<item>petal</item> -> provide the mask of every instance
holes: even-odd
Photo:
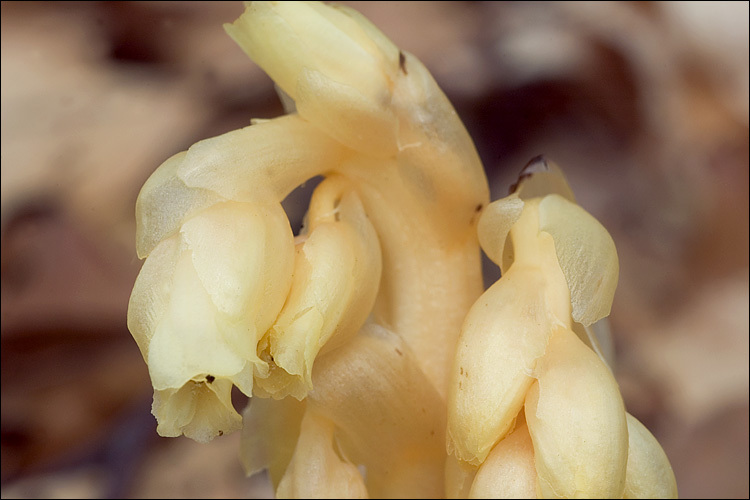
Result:
[[[362,476],[356,466],[342,459],[337,452],[334,440],[334,424],[329,420],[308,409],[301,422],[299,438],[289,465],[276,490],[276,498],[369,498]]]
[[[184,221],[196,213],[222,200],[221,196],[214,192],[205,189],[188,187],[176,174],[178,168],[188,152],[181,152],[168,159],[151,175],[142,188],[136,202],[136,244],[138,257],[142,259],[149,255],[156,245],[161,241],[177,232]]]
[[[522,408],[526,392],[533,382],[532,371],[538,358],[545,353],[553,322],[547,305],[546,278],[537,268],[514,266],[504,276],[484,293],[471,309],[465,320],[456,349],[448,401],[448,452],[474,465],[481,465],[494,445],[512,428],[515,417]]]
[[[557,194],[563,197],[572,203],[576,203],[576,199],[563,172],[557,164],[549,160],[542,155],[539,155],[528,162],[520,172],[517,182],[510,188],[510,192],[515,194],[520,198],[524,200],[529,200],[533,198],[543,197],[552,194]]]
[[[448,455],[446,462],[445,487],[446,491],[446,498],[453,499],[468,498],[469,493],[477,471],[477,468],[463,461],[459,460],[453,455]]]
[[[246,202],[281,201],[295,188],[309,179],[333,169],[341,160],[346,151],[339,144],[297,115],[288,115],[270,120],[259,121],[250,126],[201,141],[191,146],[175,170],[177,176],[186,186],[213,191],[227,199]]]
[[[511,228],[520,219],[524,206],[524,202],[514,194],[491,203],[484,209],[478,224],[477,232],[482,249],[495,264],[506,270],[508,266],[503,266],[503,255],[506,245],[506,240]]]
[[[656,439],[643,424],[631,415],[626,414],[629,438],[629,450],[624,494],[623,498],[678,498],[678,492],[675,477],[668,458],[661,446]]]
[[[247,359],[235,351],[223,337],[218,319],[218,312],[209,295],[203,287],[193,266],[190,251],[186,250],[179,256],[172,281],[172,286],[163,316],[156,325],[148,349],[147,361],[153,385],[156,390],[177,389],[193,379],[202,379],[207,375],[236,378],[237,385],[245,392],[252,388],[252,369]]]
[[[624,407],[617,384],[611,372],[595,353],[581,342],[573,332],[564,328],[557,328],[551,337],[547,353],[540,360],[535,370],[537,379],[528,392],[525,405],[526,419],[534,446],[539,489],[544,497],[561,497],[620,498],[623,492],[628,449],[628,434]]]
[[[537,498],[536,475],[533,446],[525,420],[522,412],[516,424],[516,428],[494,447],[484,462],[479,468],[470,490],[469,498]]]
[[[330,79],[362,89],[364,95],[373,94],[366,89],[376,89],[384,84],[385,76],[380,65],[380,54],[373,50],[375,46],[352,18],[331,7],[304,2],[252,2],[234,23],[224,25],[226,31],[247,54],[256,63],[286,92],[296,100],[296,87],[300,72],[306,67],[324,72]]]
[[[574,320],[586,326],[608,315],[610,311],[618,279],[619,265],[615,244],[606,229],[592,216],[579,206],[558,195],[549,195],[542,199],[539,205],[539,220],[540,230],[548,233],[553,237],[559,264],[564,274],[570,290]]]
[[[140,349],[144,359],[148,359],[149,346],[157,325],[161,319],[166,313],[172,288],[173,278],[178,259],[181,254],[179,237],[175,235],[160,242],[153,250],[145,261],[137,277],[129,300],[127,322],[128,328]]]
[[[392,156],[396,151],[396,119],[389,107],[391,85],[389,75],[397,71],[391,48],[388,55],[381,52],[382,40],[374,42],[358,22],[341,11],[325,5],[289,2],[253,2],[235,23],[224,26],[228,33],[243,49],[295,102],[300,115],[349,147],[378,156]]]
[[[373,497],[429,498],[443,496],[445,452],[444,441],[444,423],[445,407],[440,397],[426,377],[417,366],[412,352],[399,336],[379,326],[369,323],[351,341],[321,357],[317,362],[313,374],[314,389],[308,397],[308,404],[335,423],[338,429],[337,437],[344,453],[355,463],[365,465],[367,489]]]
[[[291,461],[299,437],[301,421],[305,412],[306,404],[293,398],[288,398],[277,400],[256,397],[251,399],[243,414],[243,424],[240,445],[240,458],[247,475],[249,476],[268,468],[270,478],[275,490]]]
[[[291,291],[282,310],[269,333],[270,362],[295,377],[288,378],[279,370],[272,370],[269,379],[258,381],[260,387],[276,398],[290,394],[299,399],[303,398],[312,387],[311,373],[314,361],[325,345],[327,349],[339,345],[358,331],[371,312],[380,281],[381,265],[380,247],[374,230],[350,184],[339,177],[325,179],[315,190],[308,215],[309,236],[299,245]],[[273,379],[278,376],[284,377],[284,384]]]
[[[246,320],[255,328],[246,336],[252,344],[249,352],[255,353],[258,339],[271,325],[281,309],[291,286],[294,257],[294,237],[285,213],[279,204],[260,205],[245,203],[227,202],[215,206],[197,215],[185,223],[181,229],[181,236],[192,252],[193,264],[203,286],[220,312],[235,321]],[[244,344],[237,345],[239,349],[246,350]]]
[[[178,389],[155,390],[154,395],[154,401],[152,411],[158,422],[157,431],[163,437],[175,437],[182,434],[198,442],[205,443],[218,436],[232,432],[241,428],[241,417],[234,409],[231,402],[231,394],[232,382],[226,379],[216,379],[211,382],[190,382]]]

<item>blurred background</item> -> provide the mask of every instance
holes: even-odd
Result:
[[[748,498],[748,2],[347,2],[364,13],[402,48],[424,61],[457,109],[474,139],[490,179],[493,200],[504,196],[527,160],[542,153],[563,167],[581,204],[609,229],[620,256],[620,280],[610,320],[616,358],[614,368],[628,409],[657,436],[671,460],[682,497]],[[263,478],[245,479],[238,458],[238,434],[223,436],[204,446],[185,439],[158,438],[150,411],[152,393],[145,364],[126,327],[127,300],[140,265],[134,251],[134,204],[141,185],[162,161],[199,140],[245,126],[253,117],[270,118],[283,113],[270,81],[223,32],[222,23],[231,22],[244,10],[240,2],[2,2],[2,215],[2,360],[2,498],[269,497],[272,493]],[[295,231],[301,218],[309,186],[286,202]],[[487,280],[498,277],[488,265]]]

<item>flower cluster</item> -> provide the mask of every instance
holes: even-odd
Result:
[[[618,274],[617,253],[608,232],[578,205],[559,168],[540,158],[528,165],[511,195],[490,204],[486,176],[469,135],[425,67],[352,9],[313,2],[252,2],[226,32],[276,81],[290,114],[200,142],[164,162],[144,185],[137,202],[137,250],[145,262],[132,292],[127,323],[146,361],[154,388],[154,411],[160,436],[184,435],[203,442],[242,427],[242,460],[249,474],[267,468],[279,497],[602,496],[675,496],[674,476],[659,443],[625,409],[615,380],[601,356],[589,326],[609,314]],[[303,230],[295,237],[280,203],[293,189],[316,175],[325,177],[313,193]],[[479,245],[503,271],[502,278],[483,293]],[[242,418],[231,403],[233,385],[252,399]]]

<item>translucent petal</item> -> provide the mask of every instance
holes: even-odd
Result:
[[[558,195],[549,195],[541,200],[539,207],[539,220],[540,230],[548,233],[553,237],[560,266],[564,274],[570,290],[574,320],[586,326],[608,315],[610,311],[619,274],[619,264],[615,245],[607,230],[592,216],[579,206]]]
[[[152,411],[158,422],[157,431],[163,437],[176,437],[182,434],[198,442],[205,443],[218,436],[232,432],[241,428],[241,417],[234,409],[231,402],[231,394],[232,382],[226,379],[216,379],[211,382],[190,382],[177,389],[155,390],[154,395],[154,401]]]
[[[281,371],[273,369],[268,381],[259,380],[259,385],[275,398],[290,394],[301,400],[312,387],[311,373],[314,360],[329,341],[335,342],[329,348],[339,345],[358,331],[371,311],[379,285],[381,270],[380,248],[376,234],[356,194],[349,183],[338,177],[327,178],[315,189],[308,214],[309,235],[298,247],[292,289],[282,310],[269,333],[270,362],[296,377],[288,379],[288,384],[280,384],[273,378]]]
[[[172,282],[178,259],[181,253],[179,237],[175,235],[160,242],[149,255],[142,267],[137,277],[129,300],[127,322],[128,328],[140,349],[144,359],[148,359],[149,345],[157,324],[166,313],[172,288]]]
[[[656,439],[644,425],[631,415],[626,414],[629,438],[629,450],[624,494],[623,498],[678,498],[678,492],[674,473],[667,456],[661,446]]]
[[[191,146],[174,172],[186,186],[214,191],[227,199],[250,202],[279,202],[298,186],[314,176],[322,174],[336,167],[345,153],[342,147],[318,129],[297,115],[289,115],[269,120],[259,121],[250,126],[201,141]]]
[[[373,497],[428,498],[444,496],[444,465],[445,461],[444,430],[445,407],[440,397],[424,374],[420,371],[409,348],[398,335],[373,324],[367,324],[351,341],[321,357],[317,362],[313,374],[313,390],[308,397],[308,403],[334,422],[339,430],[336,435],[343,452],[352,462],[366,466],[366,488]]]
[[[297,101],[296,88],[300,73],[304,67],[324,72],[332,80],[358,88],[363,95],[370,96],[377,95],[375,90],[384,86],[385,77],[376,58],[372,54],[368,43],[358,34],[352,39],[352,29],[356,26],[349,18],[335,11],[323,16],[320,11],[331,7],[299,2],[251,2],[243,13],[233,24],[225,24],[226,31],[235,41],[284,91]],[[365,41],[365,47],[359,44]]]
[[[494,445],[511,429],[514,419],[523,405],[526,392],[533,382],[532,371],[538,358],[544,354],[552,327],[552,317],[547,306],[546,277],[536,268],[513,266],[504,277],[487,290],[474,305],[467,316],[458,341],[448,397],[448,451],[464,461],[477,465],[483,462]]]
[[[469,493],[477,471],[477,467],[471,465],[466,462],[459,460],[453,455],[449,455],[446,460],[445,486],[446,492],[445,498],[454,499],[468,498]]]
[[[193,266],[190,251],[184,250],[178,260],[174,272],[171,289],[163,317],[157,322],[148,349],[147,361],[153,385],[156,390],[178,389],[192,379],[201,380],[207,375],[231,378],[248,395],[252,386],[252,368],[247,359],[235,351],[223,337],[221,325],[218,321],[218,312],[209,295],[203,287]]]
[[[248,351],[254,353],[259,337],[269,328],[281,309],[291,285],[294,256],[294,237],[285,214],[279,203],[260,205],[246,203],[228,202],[216,205],[187,221],[181,229],[181,236],[191,250],[193,263],[203,286],[220,312],[235,321],[242,319],[249,321],[250,325],[245,325],[246,331],[252,324],[256,331],[248,331],[246,336],[252,344]],[[250,356],[243,341],[238,340],[237,348]]]
[[[490,259],[499,267],[503,268],[503,254],[508,234],[513,226],[521,216],[524,206],[524,202],[514,194],[491,203],[485,208],[479,221],[477,231],[481,247]]]
[[[335,450],[334,435],[334,424],[329,420],[308,409],[301,422],[299,438],[294,453],[286,471],[280,482],[276,491],[277,498],[369,498],[362,476],[356,466],[342,459]]]
[[[536,498],[536,474],[533,445],[522,412],[516,424],[516,428],[495,446],[477,472],[470,491],[469,498]]]
[[[543,155],[539,155],[528,162],[520,172],[518,180],[510,189],[511,193],[515,193],[520,198],[524,200],[555,194],[560,195],[572,203],[576,203],[576,199],[571,189],[563,172],[558,165],[544,157]]]
[[[277,487],[291,460],[299,437],[301,421],[305,412],[306,404],[293,398],[288,398],[277,400],[254,397],[250,401],[243,413],[243,424],[240,445],[240,459],[248,477],[267,468],[274,490]]]
[[[595,353],[581,342],[573,332],[564,328],[557,328],[551,337],[547,353],[539,361],[535,371],[537,379],[528,392],[525,405],[526,419],[533,443],[540,491],[545,498],[569,498],[578,497],[601,498],[621,498],[624,488],[628,446],[628,434],[624,407],[617,384],[611,372]]]
[[[168,159],[151,175],[142,188],[136,202],[136,245],[138,257],[142,259],[146,257],[160,241],[176,233],[183,222],[195,213],[223,200],[217,193],[200,188],[191,188],[179,179],[176,174],[178,168],[188,152],[181,152]]]

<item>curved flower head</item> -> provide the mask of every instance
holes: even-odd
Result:
[[[485,292],[470,310],[459,338],[448,401],[448,451],[478,469],[475,494],[486,493],[492,485],[489,469],[500,471],[507,465],[498,465],[497,449],[506,449],[519,427],[519,414],[524,416],[533,450],[534,482],[537,494],[546,497],[619,497],[624,493],[628,455],[628,427],[619,388],[604,360],[574,333],[609,314],[619,269],[613,241],[604,227],[578,206],[559,168],[539,158],[526,168],[510,196],[488,205],[477,228],[484,251],[503,269],[503,277]],[[507,483],[502,471],[491,477]]]
[[[283,210],[277,205],[262,207],[247,203],[223,202],[201,211],[183,223],[178,232],[159,243],[149,255],[135,284],[129,306],[128,325],[147,362],[155,392],[154,412],[159,422],[159,430],[175,436],[182,429],[195,439],[204,440],[232,429],[223,429],[214,422],[232,422],[235,429],[239,418],[230,403],[231,384],[236,385],[244,394],[251,395],[254,374],[267,372],[267,366],[256,354],[258,340],[270,326],[281,308],[291,284],[293,260],[293,237]],[[202,419],[210,426],[199,432],[193,420],[212,413],[214,417]],[[207,408],[218,402],[215,409]]]

